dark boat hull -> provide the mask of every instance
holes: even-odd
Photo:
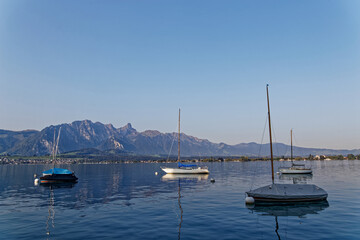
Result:
[[[40,183],[44,184],[45,183],[53,183],[70,182],[77,182],[78,178],[73,174],[52,174],[48,175],[45,175],[41,177],[40,178]]]
[[[283,203],[300,202],[310,202],[323,201],[327,199],[327,196],[323,196],[311,198],[293,198],[283,199],[273,198],[269,198],[255,197],[250,195],[252,194],[248,194],[249,197],[253,197],[256,203],[257,202],[274,202]]]
[[[253,197],[256,203],[257,202],[307,202],[322,201],[327,199],[328,195],[324,190],[312,184],[273,184],[266,186],[262,187],[246,192],[249,197]]]

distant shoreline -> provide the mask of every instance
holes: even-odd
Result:
[[[69,165],[82,164],[119,164],[142,163],[176,163],[178,159],[166,159],[150,157],[143,157],[143,159],[130,160],[128,159],[107,159],[105,155],[103,159],[79,158],[60,158],[56,160],[56,164],[65,164]],[[47,157],[22,157],[19,156],[15,157],[0,157],[0,165],[20,165],[28,164],[35,165],[52,164],[52,160]],[[239,162],[262,161],[270,161],[270,158],[261,158],[239,157],[233,157],[231,158],[215,158],[193,159],[181,159],[182,162],[202,163],[215,162]],[[300,159],[294,159],[294,161],[321,161],[344,160],[359,160],[358,158],[352,159],[346,159],[348,158],[341,159],[333,157],[332,158],[320,159],[308,159],[304,158]],[[290,159],[275,158],[274,161],[290,161]]]

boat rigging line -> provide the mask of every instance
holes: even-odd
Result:
[[[262,136],[259,149],[258,156],[259,158],[260,156],[262,147],[265,133],[266,129],[266,127],[268,119],[268,115],[266,115],[264,126],[262,134]],[[255,181],[254,181],[258,166],[258,161],[255,161],[255,168],[253,172],[251,183],[250,190],[252,190],[253,186]]]
[[[169,160],[169,159],[172,149],[175,139],[175,134],[172,135],[174,135],[173,138],[173,139],[170,149],[167,159],[167,163]]]

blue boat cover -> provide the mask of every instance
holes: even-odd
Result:
[[[66,169],[58,168],[54,168],[43,172],[43,174],[72,174],[72,172]]]
[[[193,164],[183,164],[179,162],[178,161],[178,165],[179,169],[181,167],[197,167],[197,165]]]

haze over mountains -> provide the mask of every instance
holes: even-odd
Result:
[[[59,141],[59,152],[62,153],[86,149],[97,149],[99,152],[109,150],[116,150],[117,153],[127,154],[150,155],[162,155],[167,156],[171,150],[171,155],[177,155],[177,133],[164,133],[154,130],[147,130],[143,132],[139,132],[129,123],[123,127],[119,128],[114,128],[112,124],[103,124],[99,122],[94,123],[89,120],[83,120],[70,123],[47,127],[40,131],[33,130],[17,131],[0,130],[0,154],[20,155],[25,156],[44,155],[51,154],[54,140],[54,129],[57,137],[60,126],[61,128],[61,135]],[[201,139],[181,133],[181,156],[205,156],[269,156],[269,147],[267,143],[262,145],[255,143],[242,143],[235,145],[230,145],[223,143],[213,143],[205,139]],[[294,147],[294,155],[299,156],[318,155],[322,154],[327,155],[335,155],[360,154],[360,149],[350,150],[342,150],[322,149]],[[290,146],[280,143],[274,143],[274,154],[280,156],[289,155],[290,151]]]

